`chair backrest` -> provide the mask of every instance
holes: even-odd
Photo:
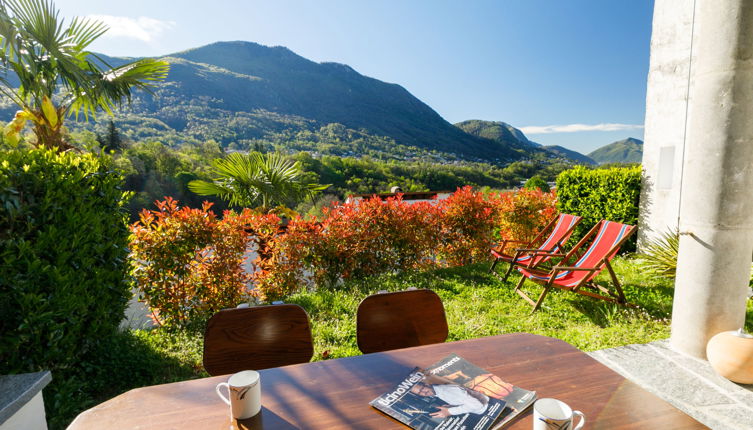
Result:
[[[575,215],[561,213],[558,217],[555,225],[546,241],[538,248],[545,250],[555,249],[561,247],[571,236],[574,229],[581,221],[582,217]]]
[[[444,308],[441,300],[437,294],[430,290],[423,289],[376,294],[366,297],[360,304],[357,311],[357,343],[360,350],[365,353],[369,353],[443,342],[447,339],[448,329]]]
[[[541,250],[552,251],[561,251],[563,246],[569,239],[575,228],[581,222],[582,217],[575,215],[561,213],[553,220],[554,224],[549,235],[538,248]],[[542,255],[536,257],[533,266],[537,265],[552,258],[548,256]],[[548,225],[532,243],[537,243],[537,239],[545,233],[549,227]]]
[[[308,316],[304,309],[297,305],[289,304],[258,306],[246,308],[222,310],[210,318],[205,332],[203,360],[204,366],[210,375],[219,375],[233,373],[243,370],[257,370],[306,362],[310,360],[313,354],[313,346]]]
[[[605,220],[601,220],[576,245],[563,260],[563,264],[567,264],[575,255],[580,255],[577,261],[571,265],[575,267],[592,268],[599,269],[593,272],[580,271],[572,272],[561,272],[555,279],[559,281],[567,280],[566,286],[573,286],[589,281],[598,275],[605,266],[604,262],[612,259],[618,252],[620,247],[630,236],[635,230],[635,226]],[[590,240],[590,245],[586,251],[580,254],[581,250]]]

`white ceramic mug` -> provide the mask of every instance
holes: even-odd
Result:
[[[233,374],[228,380],[228,382],[222,382],[216,386],[216,392],[224,402],[230,405],[232,417],[236,419],[245,419],[250,418],[258,414],[261,408],[261,399],[260,376],[258,372],[251,370],[247,370]],[[228,387],[229,398],[226,398],[221,391],[221,387]]]
[[[533,406],[534,412],[533,430],[579,430],[585,425],[585,415],[579,411],[573,411],[565,402],[550,398],[544,398],[536,401]],[[576,427],[573,427],[574,416],[580,416],[579,422]]]

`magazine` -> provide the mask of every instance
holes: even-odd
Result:
[[[498,420],[494,423],[493,430],[501,428],[530,406],[536,399],[536,393],[515,386],[507,382],[485,370],[476,366],[455,354],[451,354],[438,362],[427,368],[425,372],[448,379],[453,382],[482,393],[490,397],[505,401],[505,407]]]
[[[392,389],[370,402],[372,406],[414,429],[421,430],[488,430],[506,407],[504,401],[473,390],[442,377],[430,374],[416,368]]]

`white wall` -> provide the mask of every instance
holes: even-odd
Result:
[[[47,427],[42,393],[40,390],[31,400],[22,407],[13,415],[0,426],[0,430],[46,430]]]
[[[641,196],[641,206],[639,220],[639,248],[649,239],[660,233],[677,228],[679,213],[682,165],[684,151],[690,67],[692,67],[691,48],[694,4],[693,0],[664,0],[655,2],[646,105],[645,128],[643,156],[644,181]]]

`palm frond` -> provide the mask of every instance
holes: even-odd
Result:
[[[96,21],[86,18],[81,18],[77,17],[72,20],[71,24],[67,30],[67,33],[70,38],[71,46],[75,51],[80,52],[84,51],[92,42],[107,32],[109,28],[104,22]]]
[[[155,82],[166,79],[170,66],[166,61],[151,59],[143,59],[135,62],[118,67],[102,72],[96,71],[97,79],[92,79],[89,88],[82,88],[74,95],[69,111],[76,116],[82,111],[86,117],[95,114],[99,108],[110,114],[114,108],[121,103],[124,98],[129,104],[132,96],[132,91],[136,88],[150,92]],[[94,69],[94,65],[90,63],[91,69]]]
[[[230,200],[233,196],[233,191],[232,189],[213,182],[209,182],[201,180],[192,180],[187,185],[190,190],[198,195],[209,196],[217,196],[225,200]]]
[[[165,78],[170,66],[164,61],[144,59],[108,70],[102,67],[103,62],[86,50],[90,44],[105,33],[109,28],[102,22],[86,18],[74,18],[68,26],[50,0],[1,0],[0,5],[0,63],[6,75],[12,71],[18,77],[20,84],[18,89],[12,88],[7,79],[0,79],[0,85],[16,95],[10,98],[23,109],[32,112],[40,112],[44,101],[62,93],[54,109],[60,117],[83,112],[87,119],[101,109],[109,113],[124,100],[130,102],[133,89],[140,89],[149,91],[156,82]],[[42,135],[56,136],[54,142],[60,141],[58,122]]]
[[[189,185],[190,190],[201,195],[216,195],[233,205],[242,206],[252,206],[259,205],[267,209],[309,196],[328,187],[317,184],[304,183],[300,164],[288,160],[281,154],[276,153],[270,154],[253,153],[246,155],[239,153],[233,153],[222,159],[213,160],[213,167],[216,178],[211,184],[204,181],[192,181]]]
[[[0,2],[0,59],[4,65],[16,57],[18,49],[17,50],[18,33],[14,24],[12,18],[9,14],[4,2]]]
[[[679,249],[679,234],[677,230],[662,233],[659,237],[649,242],[642,250],[641,266],[649,272],[657,276],[672,279],[674,279],[676,274],[677,260]]]
[[[47,51],[56,51],[61,44],[61,40],[64,38],[63,20],[59,19],[59,12],[54,9],[52,2],[44,0],[38,1],[28,0],[7,1],[8,7],[12,12],[17,26],[22,34],[29,36]]]

